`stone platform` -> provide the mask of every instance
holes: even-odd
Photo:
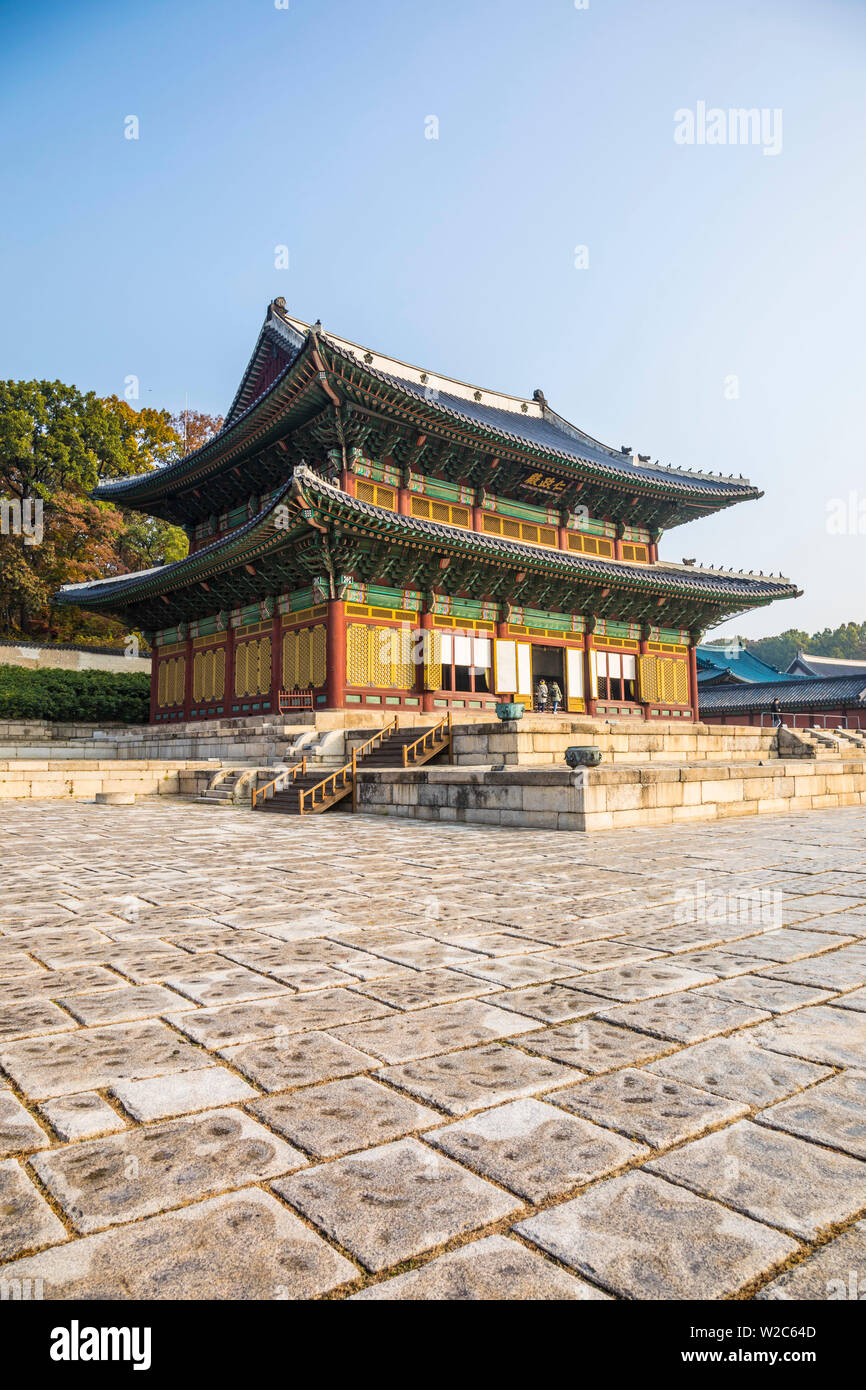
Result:
[[[4,806],[4,881],[0,930],[0,1298],[107,1299],[609,1300],[852,1299],[866,1289],[866,809],[771,817],[759,828],[737,819],[571,839],[545,832],[328,815],[309,821],[182,805],[165,798],[120,808],[37,800]]]
[[[586,832],[840,807],[866,805],[866,757],[816,759],[774,759],[763,764],[743,762],[651,763],[571,770],[566,767],[512,765],[497,769],[430,765],[421,769],[358,771],[358,807],[369,814],[423,820]]]

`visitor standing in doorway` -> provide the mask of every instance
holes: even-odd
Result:
[[[554,679],[550,686],[549,693],[552,704],[552,712],[556,715],[563,699],[562,692],[558,682]]]
[[[548,695],[548,686],[543,676],[539,681],[536,690],[536,707],[539,712],[545,712],[547,707]]]

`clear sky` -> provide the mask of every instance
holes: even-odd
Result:
[[[766,497],[666,534],[661,556],[791,575],[806,594],[727,625],[748,635],[866,620],[866,451],[862,405],[866,372],[866,0],[588,0],[309,0],[96,0],[42,0],[38,6],[0,0],[0,106],[2,171],[0,377],[61,379],[102,394],[122,394],[127,376],[140,378],[140,404],[224,411],[246,364],[269,299],[282,293],[291,312],[399,358],[488,387],[527,395],[540,385],[553,407],[595,436],[678,466],[746,474]],[[767,110],[769,123],[757,142],[676,141],[697,108]],[[127,117],[137,117],[139,139],[125,139]],[[288,247],[288,268],[276,268],[278,246]]]

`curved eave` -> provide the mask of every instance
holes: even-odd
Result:
[[[403,538],[408,542],[426,539],[436,543],[436,548],[476,554],[516,567],[525,565],[534,570],[556,573],[571,572],[577,578],[587,578],[618,589],[667,593],[699,601],[741,601],[744,608],[802,594],[791,582],[769,582],[751,577],[665,564],[633,565],[491,536],[475,531],[409,517],[357,500],[304,467],[295,470],[295,490],[310,503],[314,497],[319,520],[350,525],[360,534]]]
[[[243,526],[197,551],[167,565],[106,579],[62,587],[54,596],[54,603],[87,607],[122,608],[149,597],[158,596],[204,581],[271,549],[280,547],[301,528],[301,517],[291,498],[291,481],[267,506]],[[294,525],[277,524],[277,510],[287,508]]]
[[[436,400],[426,400],[419,371],[417,383],[365,363],[347,342],[314,333],[299,321],[283,320],[270,311],[221,432],[197,450],[161,470],[131,478],[102,483],[93,493],[94,498],[164,514],[170,510],[171,498],[237,463],[248,453],[284,435],[290,427],[330,404],[311,356],[316,349],[328,373],[361,408],[380,408],[397,422],[472,447],[564,469],[569,476],[649,498],[679,502],[686,512],[703,515],[764,494],[749,483],[624,462],[620,454],[590,437],[545,407],[515,400],[516,410],[503,410],[501,403],[512,398],[483,391],[497,404],[491,407],[454,397],[445,389]],[[253,389],[261,354],[281,331],[291,356],[273,382],[256,396]],[[403,364],[377,355],[375,361],[410,372]],[[535,440],[520,431],[531,427],[545,436]],[[455,389],[461,384],[436,378]],[[526,419],[518,412],[524,405],[528,412]]]

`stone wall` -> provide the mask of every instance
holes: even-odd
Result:
[[[0,642],[0,665],[8,665],[32,670],[57,669],[76,671],[99,670],[115,673],[151,672],[151,656],[127,657],[122,651],[96,650],[84,647],[41,645],[36,644]]]
[[[214,764],[128,760],[124,761],[15,759],[0,761],[0,800],[49,799],[93,799],[97,792],[161,795],[194,794],[204,789],[217,770]]]
[[[603,767],[573,772],[566,767],[534,768],[513,767],[500,771],[434,766],[413,770],[358,772],[358,810],[366,813],[450,822],[461,822],[540,829],[592,831],[807,810],[852,805],[866,805],[866,758],[821,761],[775,760],[768,764],[717,765],[705,763],[659,766]]]
[[[499,765],[542,766],[563,765],[565,749],[572,745],[591,745],[601,749],[604,764],[632,764],[638,762],[753,761],[778,757],[778,731],[751,727],[724,728],[676,721],[656,721],[650,726],[642,721],[611,721],[527,715],[515,726],[505,727],[499,722],[454,728],[454,764],[465,767]],[[791,746],[789,756],[796,751]]]

